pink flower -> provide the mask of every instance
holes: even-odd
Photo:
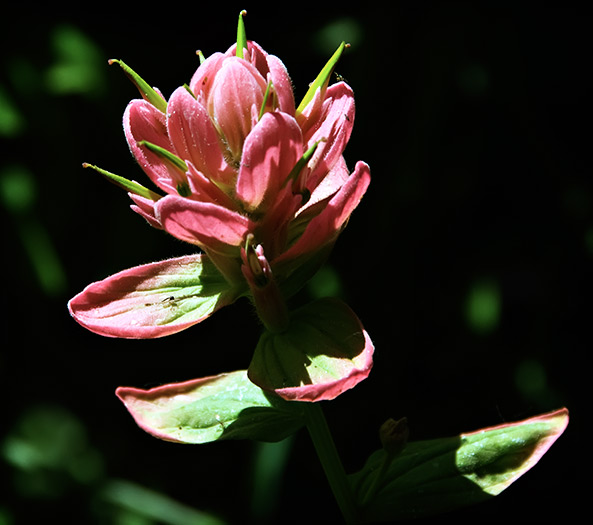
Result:
[[[284,64],[252,42],[248,42],[243,58],[236,57],[236,45],[224,53],[216,53],[202,63],[186,87],[176,88],[163,112],[145,99],[133,100],[124,113],[124,129],[131,151],[150,179],[167,195],[155,202],[151,201],[133,207],[153,224],[182,240],[198,246],[208,254],[229,282],[237,284],[242,281],[240,250],[250,234],[255,245],[262,245],[275,272],[287,277],[304,257],[310,257],[335,239],[366,190],[370,176],[368,166],[360,161],[350,176],[342,155],[354,123],[354,99],[351,89],[343,82],[319,90],[305,108],[296,112],[291,83]],[[182,170],[156,149],[155,145],[166,150],[182,161]],[[303,156],[310,149],[313,153],[304,163]]]
[[[83,326],[102,335],[138,338],[157,337],[187,328],[243,295],[250,295],[265,326],[272,331],[284,330],[288,317],[282,313],[285,299],[298,290],[320,266],[368,187],[371,172],[365,163],[358,162],[351,174],[342,155],[354,123],[354,98],[351,88],[342,81],[328,86],[330,73],[344,48],[343,43],[307,93],[301,104],[296,108],[291,81],[283,63],[254,42],[246,40],[202,61],[188,85],[177,88],[167,101],[124,64],[120,64],[138,86],[144,98],[132,100],[126,108],[123,121],[126,140],[135,159],[163,196],[103,170],[99,170],[126,188],[133,202],[132,209],[145,218],[151,225],[199,248],[204,254],[136,267],[89,286],[69,302],[70,313]]]

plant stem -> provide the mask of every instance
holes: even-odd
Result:
[[[345,520],[349,524],[357,523],[357,507],[344,469],[321,407],[320,403],[306,403],[306,425],[334,496]]]

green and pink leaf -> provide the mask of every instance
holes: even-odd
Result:
[[[372,368],[374,347],[359,319],[345,303],[333,298],[325,298],[306,305],[292,314],[287,330],[277,333],[266,331],[261,336],[253,356],[248,372],[250,379],[259,386],[288,400],[313,402],[333,399],[365,379]]]
[[[103,280],[91,284],[68,302],[69,312],[77,322],[91,331],[105,336],[127,338],[154,338],[176,333],[202,321],[219,309],[235,301],[242,294],[224,279],[209,258],[200,253],[139,266],[122,271]]]
[[[146,390],[130,387],[121,387],[116,390],[116,394],[126,407],[140,428],[157,438],[173,442],[188,444],[200,444],[227,439],[251,439],[263,441],[278,441],[297,431],[303,424],[302,407],[295,403],[290,403],[257,387],[248,378],[245,370],[232,372],[178,383],[169,384]]]

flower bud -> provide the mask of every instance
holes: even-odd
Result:
[[[385,421],[381,426],[379,430],[379,436],[384,450],[392,457],[400,453],[406,445],[409,435],[409,430],[407,422],[407,418],[403,417],[397,421],[391,418]]]

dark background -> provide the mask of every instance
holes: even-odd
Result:
[[[236,303],[185,333],[154,341],[107,340],[81,329],[68,315],[65,302],[87,284],[130,266],[187,253],[192,249],[150,228],[128,208],[128,196],[80,164],[87,161],[132,179],[147,182],[129,154],[120,125],[124,107],[138,93],[117,67],[107,65],[108,58],[121,58],[166,95],[189,80],[198,63],[195,51],[225,51],[234,41],[238,11],[245,8],[247,35],[284,61],[294,81],[297,101],[342,39],[352,42],[336,69],[356,91],[357,112],[353,135],[345,154],[350,167],[361,158],[371,165],[373,183],[332,253],[329,265],[342,284],[336,291],[355,309],[376,344],[375,366],[368,380],[324,407],[348,472],[358,471],[367,455],[378,447],[376,429],[387,417],[409,417],[412,439],[431,439],[520,419],[565,406],[572,412],[569,428],[536,467],[495,500],[451,514],[459,523],[555,518],[573,521],[584,507],[585,490],[580,479],[590,466],[588,434],[590,417],[590,279],[593,256],[593,200],[590,157],[591,33],[590,3],[565,2],[554,8],[535,2],[395,2],[388,6],[293,6],[287,11],[246,5],[213,7],[162,6],[129,12],[85,9],[14,14],[5,20],[1,37],[1,158],[4,293],[0,377],[2,386],[0,523],[35,523],[54,516],[66,523],[173,523],[181,509],[113,484],[119,479],[238,524],[267,513],[271,523],[341,521],[305,431],[266,454],[289,453],[274,490],[264,489],[264,510],[254,511],[253,465],[260,446],[249,442],[228,442],[192,447],[160,442],[139,431],[113,392],[118,385],[148,387],[247,367],[259,332],[247,303]],[[169,522],[148,518],[152,503],[166,512]]]

